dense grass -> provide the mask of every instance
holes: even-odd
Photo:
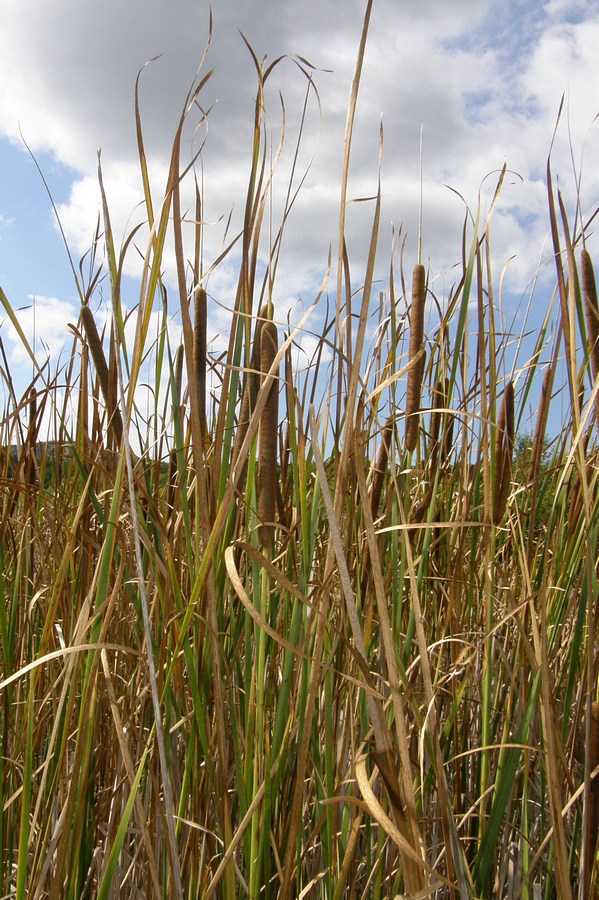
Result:
[[[367,273],[359,290],[349,280],[349,261],[340,253],[333,310],[309,370],[295,371],[292,345],[302,334],[277,321],[275,278],[280,242],[275,240],[263,283],[257,279],[260,237],[272,184],[262,111],[267,71],[256,62],[258,89],[243,234],[229,255],[240,254],[238,287],[227,355],[215,361],[206,350],[207,282],[199,212],[190,267],[182,243],[181,182],[194,174],[180,169],[180,131],[204,82],[193,86],[174,143],[169,180],[160,204],[152,197],[138,113],[139,156],[151,235],[145,259],[134,344],[126,346],[119,284],[134,235],[116,252],[106,203],[103,220],[105,258],[76,274],[82,308],[68,361],[56,374],[43,366],[21,398],[15,395],[6,358],[0,442],[5,448],[0,470],[1,893],[15,898],[146,897],[589,897],[599,884],[591,771],[598,765],[597,646],[597,305],[583,227],[573,232],[548,164],[548,220],[556,256],[555,306],[537,332],[534,356],[514,369],[508,338],[497,328],[489,219],[466,222],[461,267],[448,298],[435,297],[431,273],[414,260],[392,261],[387,289],[373,296],[381,192],[358,267]],[[182,348],[170,347],[162,274],[166,235],[174,237],[183,337]],[[155,404],[150,428],[135,407],[136,391],[148,350],[154,352]],[[110,334],[98,335],[95,312],[100,270],[109,272],[113,314]],[[546,432],[551,403],[566,392],[570,413],[556,438]],[[519,438],[527,403],[540,396],[535,434]],[[340,235],[344,236],[349,144],[341,178]],[[42,418],[53,417],[55,444],[38,444]],[[165,310],[158,343],[147,333],[151,311]],[[362,44],[350,101],[348,136],[359,83]],[[9,299],[2,295],[5,312],[17,323]],[[166,371],[169,396],[158,389]]]

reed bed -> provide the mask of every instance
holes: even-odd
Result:
[[[404,272],[393,263],[387,287],[373,300],[381,190],[358,267],[367,274],[357,291],[341,244],[336,302],[309,370],[295,370],[293,343],[324,308],[324,288],[297,329],[277,320],[277,237],[263,282],[258,281],[264,212],[273,188],[263,89],[273,70],[256,62],[255,129],[242,238],[213,266],[235,258],[239,275],[227,354],[215,360],[207,345],[210,265],[202,257],[201,198],[191,253],[183,249],[180,190],[193,171],[181,168],[181,132],[206,79],[192,86],[174,143],[170,177],[160,204],[151,196],[139,109],[137,113],[140,164],[152,237],[143,266],[134,345],[124,345],[120,279],[131,240],[117,252],[104,206],[105,268],[111,274],[112,330],[102,338],[96,320],[98,277],[76,278],[82,302],[70,356],[58,374],[42,366],[20,398],[4,357],[0,473],[0,892],[17,898],[404,897],[591,897],[599,890],[597,854],[597,586],[598,527],[596,290],[583,226],[570,234],[564,201],[555,205],[549,167],[548,206],[555,251],[558,337],[552,339],[549,318],[540,326],[533,357],[519,362],[496,326],[489,223],[465,225],[461,267],[448,298],[434,298],[434,271],[416,263],[412,293],[403,292]],[[174,237],[183,344],[170,347],[162,271],[168,234]],[[168,376],[167,398],[156,389],[152,433],[136,411],[135,396],[149,349]],[[567,390],[571,413],[555,436],[547,430],[553,403]],[[541,397],[533,435],[521,434],[527,403]],[[154,346],[147,327],[152,309],[164,309],[163,328]],[[39,440],[42,419],[52,409],[53,442]],[[8,297],[0,294],[6,315],[17,321]],[[361,57],[349,102],[355,109]],[[292,209],[290,189],[281,229]]]

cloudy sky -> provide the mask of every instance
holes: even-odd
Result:
[[[599,203],[599,108],[599,9],[591,0],[374,0],[354,135],[349,196],[372,197],[377,187],[380,124],[384,130],[382,165],[381,276],[387,276],[393,231],[407,235],[405,258],[409,270],[416,260],[420,193],[420,145],[423,141],[423,256],[442,294],[452,286],[451,267],[459,258],[465,203],[475,210],[479,194],[487,205],[503,164],[510,170],[494,222],[494,258],[500,267],[510,258],[505,301],[515,307],[528,290],[547,244],[545,166],[561,98],[566,100],[551,160],[563,192],[574,211],[576,177],[580,177],[581,213],[586,220]],[[32,150],[49,186],[75,263],[91,246],[99,209],[97,170],[99,149],[117,243],[124,239],[139,219],[142,194],[135,134],[134,93],[136,75],[148,60],[139,84],[147,158],[157,198],[165,183],[173,137],[187,92],[197,72],[208,38],[209,4],[203,0],[53,0],[1,0],[0,17],[3,51],[0,57],[0,283],[41,354],[58,355],[68,339],[66,324],[77,319],[78,297],[45,187],[23,142]],[[281,95],[287,112],[286,144],[274,189],[274,224],[285,195],[310,70],[318,93],[309,98],[298,172],[315,156],[288,226],[275,292],[278,315],[310,303],[323,277],[329,247],[336,249],[339,189],[347,99],[367,0],[213,0],[212,40],[203,69],[215,71],[198,100],[209,113],[208,126],[197,129],[201,113],[194,111],[184,136],[183,156],[189,158],[206,137],[202,160],[206,264],[219,255],[230,213],[230,236],[241,220],[249,170],[256,76],[242,32],[259,58],[285,56],[269,80],[267,114],[275,146],[281,130]],[[367,255],[372,203],[352,205],[347,226],[350,259],[358,282]],[[13,330],[0,310],[0,336],[14,373],[31,374]],[[208,280],[208,294],[225,305],[233,300],[234,258]],[[134,304],[138,256],[129,254],[129,303]],[[214,308],[211,330],[222,333],[226,318]]]

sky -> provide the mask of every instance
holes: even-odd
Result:
[[[577,183],[582,217],[586,220],[599,204],[599,84],[596,49],[599,44],[599,8],[590,0],[374,0],[353,138],[349,188],[350,198],[373,197],[378,185],[381,122],[384,136],[381,164],[382,204],[380,253],[381,279],[387,276],[394,232],[406,235],[405,262],[408,272],[417,260],[420,204],[422,195],[422,254],[438,293],[446,296],[454,280],[466,207],[487,209],[502,165],[510,170],[493,221],[493,259],[499,279],[503,266],[506,316],[519,316],[539,275],[531,318],[541,320],[547,301],[541,286],[553,273],[549,265],[548,228],[545,168],[562,96],[565,103],[552,150],[552,168],[574,219]],[[140,220],[142,193],[134,117],[135,80],[140,70],[140,105],[148,165],[156,198],[164,188],[175,128],[207,45],[211,6],[202,0],[101,0],[85,3],[75,0],[1,0],[0,17],[3,51],[0,57],[0,284],[40,359],[60,359],[73,340],[66,325],[77,320],[79,300],[55,214],[38,168],[47,183],[75,266],[91,247],[99,212],[98,151],[117,245]],[[209,113],[206,128],[198,111],[184,133],[183,154],[190,158],[205,138],[201,161],[207,265],[220,254],[228,221],[230,236],[241,222],[249,172],[256,78],[244,35],[258,59],[283,57],[268,81],[267,114],[275,147],[281,130],[281,99],[286,103],[286,142],[273,189],[275,222],[285,196],[307,84],[308,71],[318,92],[310,91],[298,170],[309,169],[287,227],[275,289],[275,316],[298,318],[315,297],[325,272],[329,247],[336,254],[340,182],[347,103],[367,0],[212,0],[212,37],[201,72],[214,71],[198,100]],[[207,291],[214,300],[209,325],[214,353],[226,343],[227,316],[222,308],[233,303],[236,274],[234,254],[208,278]],[[372,201],[348,209],[347,241],[357,287],[366,258],[373,212]],[[0,338],[18,392],[31,380],[31,365],[10,322],[0,309]],[[134,306],[140,271],[139,254],[127,255],[124,303]],[[176,274],[167,254],[165,283],[174,289]],[[590,234],[588,248],[599,259],[596,237]],[[173,340],[179,335],[173,315]],[[334,295],[334,272],[328,288]]]

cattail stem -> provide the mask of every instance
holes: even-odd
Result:
[[[424,336],[424,319],[426,288],[425,280],[426,274],[423,264],[417,264],[413,271],[412,294],[412,301],[410,309],[410,337],[408,383],[407,387],[406,412],[405,445],[408,452],[413,452],[416,447],[418,440],[419,417],[421,397],[421,388],[425,363]]]
[[[267,400],[260,419],[259,439],[260,443],[259,456],[258,485],[259,489],[258,502],[259,532],[260,542],[264,550],[270,552],[273,544],[276,512],[277,485],[278,429],[278,384],[275,378],[270,386]],[[260,363],[261,379],[263,383],[272,366],[278,350],[278,334],[276,326],[273,321],[265,321],[261,330],[260,351]]]

